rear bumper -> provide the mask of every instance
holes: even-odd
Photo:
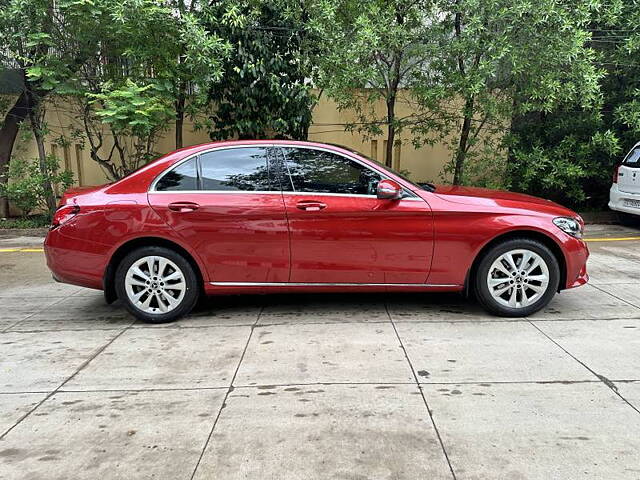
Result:
[[[623,212],[629,214],[640,215],[640,208],[635,208],[624,205],[624,199],[634,200],[640,203],[640,194],[629,193],[620,191],[617,184],[612,184],[610,191],[610,200],[608,204],[609,208],[615,211]]]
[[[44,249],[47,265],[50,270],[55,281],[101,290],[103,289],[102,279],[107,258],[103,255],[91,252],[89,242],[84,242],[68,237],[59,228],[49,232],[44,243]]]

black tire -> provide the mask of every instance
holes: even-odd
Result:
[[[150,323],[166,323],[174,321],[190,312],[198,300],[200,291],[198,278],[190,262],[180,254],[168,248],[156,246],[148,246],[136,249],[125,256],[118,266],[115,275],[115,287],[118,297],[131,314],[142,321]],[[125,281],[128,270],[136,261],[149,256],[162,257],[171,261],[179,268],[183,275],[186,285],[185,293],[180,302],[174,309],[166,313],[148,313],[138,308],[127,295]]]
[[[557,292],[561,275],[558,260],[548,247],[539,241],[527,238],[515,238],[500,243],[490,248],[481,258],[473,280],[476,297],[485,310],[495,315],[507,317],[521,317],[528,316],[538,311],[546,306]],[[492,264],[502,255],[513,250],[528,250],[539,255],[546,264],[549,272],[549,281],[546,291],[530,305],[514,308],[510,307],[498,302],[490,292],[487,278]]]
[[[635,215],[623,212],[617,212],[617,218],[619,223],[624,226],[635,228],[640,228],[640,215]]]

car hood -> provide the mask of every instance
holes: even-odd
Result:
[[[462,204],[483,205],[501,205],[506,207],[525,208],[541,212],[572,216],[577,216],[576,213],[550,200],[545,199],[525,194],[484,188],[461,186],[437,185],[434,193],[443,199],[450,202]]]
[[[435,194],[458,197],[465,197],[486,198],[498,200],[507,200],[539,204],[545,205],[554,204],[552,201],[529,195],[520,193],[516,193],[502,190],[496,190],[485,188],[461,186],[442,185],[438,185]],[[448,198],[452,201],[461,200],[454,198]]]

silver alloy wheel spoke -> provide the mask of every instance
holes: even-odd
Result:
[[[142,311],[149,314],[166,314],[179,306],[185,296],[187,288],[186,281],[184,274],[174,262],[167,258],[159,256],[148,256],[137,260],[128,270],[125,276],[125,291],[132,304]]]
[[[516,309],[530,306],[542,298],[548,288],[550,279],[548,266],[542,257],[534,251],[523,249],[515,249],[500,255],[490,266],[486,281],[489,291],[494,299],[501,305]]]

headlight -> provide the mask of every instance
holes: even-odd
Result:
[[[558,217],[553,219],[553,222],[555,225],[566,233],[574,237],[578,238],[582,238],[583,233],[583,229],[581,223],[577,219],[569,217]]]

